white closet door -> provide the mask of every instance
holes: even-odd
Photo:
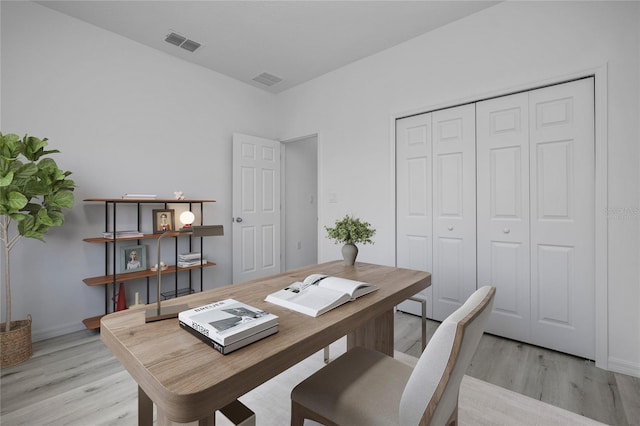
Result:
[[[529,194],[529,138],[528,93],[520,93],[477,103],[477,241],[478,247],[477,260],[478,286],[493,285],[497,289],[492,314],[487,325],[487,331],[502,336],[528,342],[530,337],[530,269]]]
[[[431,131],[431,114],[428,113],[401,119],[396,121],[396,202],[397,240],[396,263],[398,267],[432,272],[432,154]],[[399,305],[399,309],[421,316],[421,305],[415,302],[407,301]],[[419,296],[427,300],[427,315],[432,318],[432,289],[430,287],[420,292]]]
[[[434,206],[434,225],[433,274],[432,278],[434,319],[443,320],[466,301],[476,287],[476,189],[475,178],[476,174],[475,143],[475,104],[469,104],[458,107],[432,112],[434,172],[433,178],[434,186],[433,200]]]
[[[590,78],[530,92],[531,210],[531,277],[532,339],[538,345],[593,359],[595,354],[594,325],[594,181],[594,116],[593,79]]]

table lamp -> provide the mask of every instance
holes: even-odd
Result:
[[[178,317],[179,312],[189,309],[187,305],[176,305],[165,307],[161,307],[161,279],[162,275],[161,260],[161,247],[160,243],[162,238],[168,235],[173,236],[181,234],[189,234],[193,237],[220,236],[224,235],[222,225],[215,225],[193,226],[189,222],[189,227],[184,227],[177,231],[166,231],[161,234],[157,241],[157,307],[146,310],[145,319],[145,323]],[[176,273],[178,272],[176,264]]]

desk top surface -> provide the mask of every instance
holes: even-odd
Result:
[[[186,422],[205,417],[206,413],[225,406],[237,398],[381,314],[430,285],[430,273],[362,263],[349,267],[341,261],[334,261],[239,284],[222,287],[162,302],[164,306],[186,303],[191,308],[228,298],[232,298],[279,316],[279,332],[226,355],[221,354],[189,333],[181,329],[176,318],[145,324],[145,307],[116,312],[103,317],[101,324],[101,338],[149,397],[157,404],[162,404],[164,412],[176,421]],[[283,288],[295,281],[301,281],[311,273],[323,273],[375,284],[378,290],[341,306],[315,318],[263,301],[266,295]]]

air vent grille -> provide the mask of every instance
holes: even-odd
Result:
[[[170,32],[165,38],[165,41],[169,43],[182,48],[190,52],[194,52],[196,50],[201,47],[201,44],[192,40],[188,39],[180,34],[174,32]]]
[[[266,72],[263,73],[253,78],[254,81],[258,82],[267,86],[271,86],[278,83],[282,81],[282,80],[283,79],[273,75]]]

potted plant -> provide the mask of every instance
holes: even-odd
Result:
[[[333,240],[337,243],[343,243],[342,252],[345,264],[350,265],[354,265],[358,252],[357,244],[373,244],[372,238],[376,231],[371,227],[370,223],[361,221],[359,218],[350,217],[348,214],[340,220],[336,220],[334,227],[330,228],[325,226],[329,239]]]
[[[74,182],[67,178],[72,172],[60,170],[54,160],[44,156],[60,152],[56,150],[45,150],[48,140],[25,135],[21,140],[16,134],[0,134],[0,239],[2,243],[3,265],[2,283],[5,289],[6,305],[6,322],[0,325],[0,344],[1,368],[17,364],[31,357],[31,317],[21,321],[11,321],[11,293],[10,254],[13,247],[23,237],[44,241],[44,236],[51,227],[61,226],[65,220],[61,209],[72,209],[74,202],[73,191],[75,187]],[[15,221],[16,227],[11,226]]]

